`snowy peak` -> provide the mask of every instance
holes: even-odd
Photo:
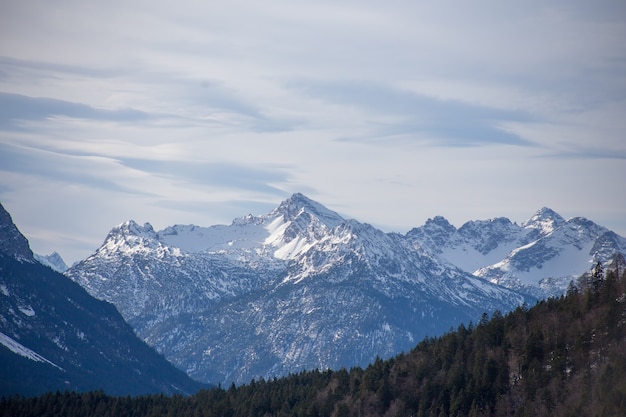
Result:
[[[544,207],[535,213],[532,217],[522,224],[522,227],[529,229],[535,229],[543,236],[551,233],[565,222],[564,218],[550,208]]]
[[[346,221],[342,217],[335,212],[299,193],[295,193],[288,199],[282,202],[277,209],[273,210],[268,216],[279,214],[284,216],[285,221],[293,221],[298,217],[305,213],[320,220],[325,226],[331,229]]]
[[[142,226],[137,223],[133,220],[129,220],[112,228],[105,239],[105,245],[114,243],[118,244],[122,242],[126,242],[129,243],[137,241],[141,241],[144,239],[156,239],[157,236],[152,226],[148,223],[146,223]]]
[[[552,221],[558,224],[564,223],[565,219],[553,210],[547,207],[543,207],[534,213],[528,221],[523,224],[527,225],[531,223],[543,221]]]
[[[158,237],[152,226],[148,222],[141,226],[133,220],[129,220],[113,228],[106,237],[105,241],[98,251],[100,253],[126,252],[130,252],[138,250],[153,249],[159,247]]]
[[[335,212],[297,192],[280,204],[277,208],[266,215],[266,229],[269,234],[264,243],[276,249],[273,255],[279,259],[286,260],[293,259],[307,251],[316,244],[327,237],[340,225],[345,223],[344,219]]]
[[[502,217],[486,220],[470,221],[466,223],[458,229],[458,233],[463,239],[471,244],[481,255],[486,255],[506,243],[510,243],[519,238],[519,226],[515,225],[509,219]]]
[[[449,223],[448,220],[441,216],[435,216],[433,219],[429,218],[422,227],[413,229],[407,233],[408,236],[413,235],[417,237],[428,235],[439,244],[444,244],[457,230],[454,226]]]
[[[450,239],[458,230],[452,225],[442,216],[436,216],[433,218],[429,218],[423,226],[411,229],[406,235],[406,236],[419,246],[425,243],[431,248],[437,247],[441,247],[447,244]]]
[[[460,234],[464,236],[471,237],[481,236],[505,233],[511,230],[513,225],[509,219],[504,217],[500,217],[487,220],[479,220],[469,221],[464,224],[458,229]]]
[[[34,262],[34,256],[27,240],[21,233],[14,224],[10,215],[0,203],[0,252],[18,260],[25,260],[30,262]]]
[[[433,218],[427,220],[425,224],[425,228],[429,230],[440,229],[447,233],[452,233],[456,231],[456,228],[452,225],[442,216],[436,216]]]
[[[152,226],[150,223],[146,223],[142,226],[137,223],[133,220],[129,220],[112,229],[111,234],[114,234],[118,236],[128,237],[133,236],[133,237],[148,238],[156,238],[156,235]]]
[[[48,255],[44,255],[34,254],[35,259],[42,264],[51,268],[55,271],[61,273],[65,272],[68,268],[68,267],[60,255],[56,251]]]

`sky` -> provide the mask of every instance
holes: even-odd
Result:
[[[458,227],[467,221],[505,216],[521,224],[545,205],[567,218],[582,215],[626,237],[626,5],[625,1],[533,0],[522,2],[484,1],[276,1],[148,1],[0,0],[0,200],[37,254],[59,252],[68,264],[86,258],[100,246],[111,228],[127,220],[151,223],[157,231],[173,224],[230,224],[235,217],[266,213],[297,191],[343,215],[388,231],[404,233],[439,214]]]

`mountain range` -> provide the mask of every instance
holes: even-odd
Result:
[[[205,386],[191,379],[138,338],[113,305],[93,298],[81,287],[63,275],[36,261],[27,241],[14,224],[8,212],[0,204],[0,395],[36,395],[51,391],[78,391],[101,390],[114,395],[145,394],[149,393],[190,394]]]
[[[439,335],[462,322],[477,321],[484,312],[507,311],[521,304],[564,292],[568,284],[598,261],[605,262],[616,252],[626,253],[625,239],[583,218],[565,219],[545,207],[520,226],[504,218],[468,222],[458,229],[439,216],[405,234],[383,232],[367,224],[345,218],[301,194],[295,194],[266,215],[237,217],[230,225],[211,226],[175,225],[156,232],[151,225],[128,221],[112,229],[99,249],[91,256],[70,268],[65,274],[96,297],[114,303],[139,336],[193,378],[214,383],[244,383],[258,377],[269,378],[308,369],[340,368],[371,363],[377,356],[388,357],[409,349],[425,336]]]
[[[607,229],[583,217],[576,217],[566,220],[551,209],[543,207],[528,220],[519,226],[506,218],[498,218],[480,221],[469,221],[457,229],[441,216],[430,219],[423,226],[413,229],[406,235],[417,247],[421,247],[435,256],[474,275],[503,286],[541,298],[563,294],[571,281],[592,268],[597,262],[606,263],[617,253],[626,254],[626,239]]]
[[[0,204],[0,299],[0,364],[6,377],[0,391],[33,394],[56,389],[106,389],[108,393],[192,392],[202,386],[175,369],[165,358],[197,380],[213,383],[245,383],[254,378],[269,378],[310,369],[365,366],[378,357],[389,357],[412,348],[422,337],[439,335],[460,323],[477,322],[486,313],[510,310],[521,304],[564,293],[569,283],[598,263],[607,263],[615,253],[626,254],[626,239],[582,217],[566,220],[552,210],[544,207],[519,226],[505,218],[471,221],[457,228],[439,215],[405,234],[383,232],[367,224],[345,218],[301,194],[295,194],[265,215],[237,217],[230,225],[209,226],[175,225],[156,232],[149,223],[124,222],[111,230],[100,248],[91,256],[68,269],[57,252],[47,256],[33,254],[27,242]]]

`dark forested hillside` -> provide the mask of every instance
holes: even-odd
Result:
[[[113,395],[155,393],[194,393],[207,386],[191,379],[183,372],[177,369],[135,335],[113,305],[93,298],[77,284],[53,270],[36,262],[22,261],[0,253],[0,354],[0,395],[10,395],[16,393],[24,395],[35,395],[58,389],[82,391],[101,389]]]
[[[543,416],[626,416],[626,274],[623,268],[605,273],[600,269],[580,279],[563,298],[545,300],[530,308],[523,306],[504,316],[496,312],[490,319],[486,314],[479,323],[460,327],[440,337],[424,340],[411,351],[386,361],[379,360],[364,369],[304,372],[281,379],[254,381],[245,386],[204,390],[189,398],[177,396],[111,397],[98,392],[85,394],[57,393],[35,398],[11,398],[0,401],[0,416],[145,416],[158,415],[197,416]]]

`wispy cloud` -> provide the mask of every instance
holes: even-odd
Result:
[[[0,66],[5,68],[4,74],[8,77],[11,74],[20,74],[26,72],[45,74],[70,74],[76,76],[86,76],[102,78],[116,78],[128,73],[128,69],[115,68],[109,67],[104,68],[100,67],[90,67],[86,65],[69,64],[39,60],[21,59],[8,56],[4,56],[0,55]]]
[[[122,158],[119,163],[130,168],[158,176],[171,178],[175,180],[198,185],[209,185],[226,189],[265,193],[281,197],[285,196],[285,192],[271,184],[279,184],[289,181],[289,165],[263,166],[256,166],[252,164],[248,164],[221,162],[191,161],[163,160],[155,160],[131,158]]]
[[[144,120],[150,116],[145,113],[134,109],[111,110],[105,109],[98,109],[84,104],[49,98],[29,97],[21,95],[4,93],[0,92],[0,106],[3,110],[0,114],[0,128],[19,129],[24,128],[21,122],[28,121],[40,121],[51,117],[62,116],[73,118],[92,120],[103,120],[123,122],[132,122]]]
[[[385,141],[398,136],[441,146],[472,146],[498,144],[528,146],[535,145],[532,141],[505,130],[502,125],[512,122],[529,122],[538,118],[525,111],[494,108],[453,100],[446,100],[402,90],[381,83],[371,82],[338,81],[332,82],[300,81],[289,84],[291,87],[310,97],[322,100],[330,104],[358,108],[363,112],[363,116],[371,125],[373,132],[369,137],[344,139],[354,141]],[[393,122],[386,121],[392,116]]]
[[[23,175],[36,178],[37,181],[50,182],[57,184],[79,184],[106,192],[115,192],[131,194],[146,194],[145,190],[129,187],[114,174],[117,162],[109,159],[95,156],[87,157],[79,157],[48,151],[0,143],[1,164],[0,171],[10,172],[14,174],[19,173]]]

